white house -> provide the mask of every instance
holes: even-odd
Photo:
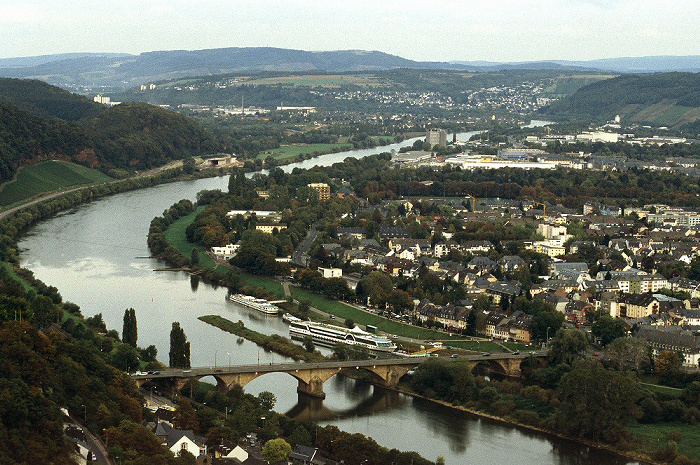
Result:
[[[325,268],[319,267],[318,270],[322,274],[324,278],[331,278],[342,277],[342,269],[338,268]]]
[[[240,247],[240,244],[228,244],[223,247],[212,247],[211,250],[212,254],[214,255],[216,259],[225,260],[231,259],[232,257],[236,255]]]

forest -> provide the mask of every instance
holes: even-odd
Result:
[[[174,112],[141,103],[126,104],[108,108],[39,81],[25,81],[13,79],[0,79],[0,183],[12,179],[21,165],[49,159],[63,159],[100,169],[109,174],[116,174],[125,170],[138,170],[159,166],[170,161],[219,151],[220,146],[213,136],[194,122]]]
[[[621,115],[624,121],[659,126],[666,126],[692,131],[697,134],[697,109],[700,105],[700,76],[696,73],[655,73],[653,74],[630,74],[591,84],[581,88],[571,96],[555,102],[541,110],[542,115],[560,120],[592,121],[601,122],[609,121],[617,114]]]

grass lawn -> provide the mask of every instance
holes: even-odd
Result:
[[[228,268],[224,265],[217,265],[210,256],[206,254],[206,248],[200,245],[189,242],[186,237],[185,231],[187,227],[195,218],[197,214],[203,210],[206,206],[200,206],[192,213],[179,219],[170,225],[165,233],[166,238],[169,244],[181,252],[186,257],[191,257],[192,249],[198,248],[200,257],[200,266],[210,268],[216,267],[217,273],[225,274]],[[281,283],[273,279],[242,273],[240,278],[246,285],[255,287],[259,286],[264,288],[270,292],[283,298],[284,296],[284,291]]]
[[[200,258],[200,265],[204,267],[212,268],[216,265],[212,259],[206,253],[206,249],[202,246],[195,244],[189,242],[186,237],[185,231],[188,225],[193,222],[197,214],[203,210],[206,206],[201,206],[188,215],[180,218],[170,225],[165,233],[166,239],[170,245],[181,252],[186,257],[190,257],[193,249],[196,248],[199,250]]]
[[[664,423],[651,425],[641,424],[629,425],[629,431],[641,439],[636,443],[640,448],[649,453],[651,453],[663,447],[668,441],[668,434],[675,431],[680,432],[681,436],[678,446],[679,453],[693,459],[700,459],[700,425],[692,425],[685,423]]]
[[[683,391],[682,389],[665,386],[656,384],[645,383],[641,382],[642,386],[650,391],[672,396],[676,397],[680,397]]]
[[[275,159],[282,160],[295,157],[301,154],[306,154],[316,152],[329,152],[335,149],[340,149],[340,151],[350,150],[353,148],[352,145],[337,143],[317,143],[319,144],[295,145],[284,146],[259,154],[257,158],[264,159],[272,155]]]
[[[48,161],[34,165],[22,167],[19,172],[16,179],[0,186],[0,206],[7,206],[36,196],[40,194],[83,185],[108,181],[112,179],[102,172],[72,163],[60,161]]]
[[[389,320],[363,311],[338,301],[331,300],[307,290],[294,287],[289,287],[294,298],[300,301],[307,300],[311,302],[311,306],[332,314],[342,319],[352,319],[355,323],[364,325],[369,324],[375,326],[382,331],[396,335],[418,339],[427,340],[445,339],[448,336],[444,333],[423,328],[402,324],[398,322]]]
[[[20,283],[25,291],[25,292],[35,289],[21,277],[17,275],[14,269],[10,263],[6,262],[0,262],[0,263],[7,271],[10,277],[11,277]]]

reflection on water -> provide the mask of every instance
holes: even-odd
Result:
[[[288,362],[287,358],[262,350],[254,344],[199,321],[201,315],[216,314],[233,321],[242,320],[247,328],[267,334],[288,335],[288,326],[278,317],[267,316],[229,301],[226,288],[215,288],[184,272],[153,272],[166,266],[163,262],[149,258],[146,240],[150,220],[181,198],[193,199],[201,189],[227,189],[227,177],[168,184],[117,195],[78,207],[35,226],[20,243],[22,266],[32,270],[39,279],[58,288],[65,300],[77,303],[86,317],[101,312],[108,327],[121,330],[125,308],[136,308],[140,346],[156,345],[159,360],[167,360],[171,322],[179,321],[191,344],[191,361],[196,366]],[[297,380],[288,374],[272,373],[256,378],[244,390],[256,396],[260,391],[272,391],[277,398],[276,410],[301,418],[315,419],[323,424],[333,424],[344,430],[369,435],[385,447],[416,451],[431,460],[442,454],[450,465],[465,463],[535,465],[555,462],[563,465],[622,464],[627,462],[600,451],[477,417],[340,376],[333,377],[323,385],[328,398],[323,401],[297,398]],[[317,158],[313,164],[328,162],[331,158]],[[342,159],[348,154],[334,154]]]

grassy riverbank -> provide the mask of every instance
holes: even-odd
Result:
[[[270,156],[278,160],[282,161],[302,155],[307,155],[317,153],[317,156],[324,154],[346,151],[354,149],[352,145],[337,143],[318,143],[314,144],[298,144],[282,146],[259,154],[256,158],[264,159]]]
[[[308,362],[314,362],[326,360],[324,356],[316,351],[312,353],[307,351],[301,346],[294,343],[288,339],[278,335],[266,335],[252,330],[245,327],[242,321],[235,323],[227,319],[217,315],[205,315],[198,318],[199,320],[225,331],[242,337],[270,351],[293,358],[295,360],[302,360]]]
[[[192,243],[188,241],[185,233],[187,226],[193,222],[198,213],[203,210],[206,206],[200,206],[189,214],[180,218],[172,223],[165,232],[166,239],[169,245],[176,249],[185,257],[190,257],[193,249],[198,249],[200,260],[199,265],[200,267],[213,269],[217,275],[224,276],[230,268],[228,265],[218,264],[207,254],[207,249],[201,245]],[[281,283],[273,279],[264,277],[251,275],[246,273],[240,273],[241,280],[245,285],[253,287],[263,287],[267,292],[284,299],[284,290]]]

